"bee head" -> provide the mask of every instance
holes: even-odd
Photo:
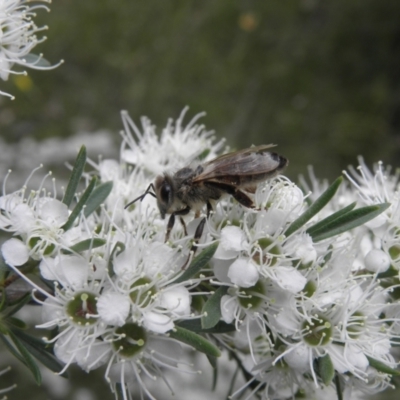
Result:
[[[168,213],[171,206],[173,202],[174,188],[173,190],[172,180],[169,175],[165,174],[164,176],[158,176],[155,181],[155,189],[158,207],[163,220],[165,217],[166,213]]]

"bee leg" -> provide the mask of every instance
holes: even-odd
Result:
[[[169,239],[170,233],[175,223],[175,216],[178,215],[185,215],[189,213],[191,209],[190,208],[189,206],[185,208],[171,213],[171,215],[168,222],[167,227],[165,238],[165,242],[167,242]],[[184,229],[185,235],[187,235],[186,226],[182,218],[180,218],[182,224]]]
[[[188,236],[187,229],[185,222],[182,217],[180,217],[180,221],[183,227],[185,236]]]
[[[224,191],[230,195],[231,195],[242,205],[248,208],[254,208],[254,204],[252,199],[242,191],[237,189],[236,188],[235,186],[226,184],[207,182],[206,185],[212,187],[217,188]]]
[[[207,218],[209,218],[211,213],[213,210],[212,206],[210,202],[207,202]]]
[[[166,232],[165,238],[165,242],[167,242],[169,239],[170,233],[175,223],[175,213],[171,213],[170,217],[168,221]]]
[[[233,197],[242,205],[248,208],[254,208],[254,204],[252,199],[243,192],[239,190],[235,190],[232,194]]]
[[[205,216],[200,222],[196,229],[193,239],[193,243],[190,250],[188,257],[184,264],[181,268],[182,270],[186,268],[187,265],[192,258],[195,254],[197,250],[197,245],[203,233],[206,220]]]

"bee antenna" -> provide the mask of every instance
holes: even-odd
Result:
[[[156,194],[150,191],[152,189],[154,192],[155,190],[154,185],[151,183],[144,193],[136,198],[132,201],[127,204],[124,208],[125,209],[132,205],[133,204],[137,201],[139,200],[142,201],[147,194],[149,194],[156,198]]]

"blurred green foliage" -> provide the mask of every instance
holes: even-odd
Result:
[[[70,135],[81,129],[109,128],[117,133],[122,127],[119,116],[120,109],[127,109],[137,122],[141,115],[147,115],[161,128],[169,117],[176,118],[185,105],[191,106],[187,121],[197,112],[206,111],[208,116],[201,121],[221,137],[226,136],[231,147],[246,147],[252,144],[279,143],[278,151],[290,159],[289,175],[294,178],[312,163],[320,177],[335,177],[361,153],[369,163],[380,159],[398,166],[400,159],[400,3],[396,0],[334,0],[271,0],[267,1],[195,0],[55,0],[51,5],[51,13],[39,12],[37,23],[49,25],[48,40],[37,48],[53,64],[64,58],[66,63],[51,72],[29,71],[30,82],[17,78],[1,86],[16,95],[16,100],[0,99],[0,132],[10,140],[17,140],[26,134],[41,138],[57,135]]]

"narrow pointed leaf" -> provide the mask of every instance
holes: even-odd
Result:
[[[343,394],[341,385],[340,380],[339,374],[336,373],[335,376],[334,382],[336,390],[337,398],[337,400],[343,400]]]
[[[217,364],[217,359],[216,357],[207,355],[207,358],[210,364],[214,370],[214,378],[216,378],[215,375]],[[217,383],[216,382],[215,383],[213,379],[213,385]]]
[[[293,233],[300,228],[313,217],[323,208],[324,208],[333,197],[338,189],[343,180],[343,177],[338,177],[332,184],[325,192],[321,194],[319,198],[315,200],[315,202],[298,218],[294,221],[292,223],[288,228],[285,233],[286,236],[290,236]]]
[[[177,325],[188,330],[192,331],[196,333],[208,333],[212,334],[227,333],[236,331],[236,327],[232,324],[228,324],[221,320],[216,325],[211,328],[203,328],[200,319],[194,319],[192,320],[186,320],[178,322]]]
[[[334,220],[327,224],[316,233],[312,235],[313,241],[317,242],[330,237],[337,235],[364,224],[377,216],[386,210],[390,205],[390,203],[384,203],[376,205],[363,207],[349,212]]]
[[[209,356],[215,357],[219,357],[221,354],[218,348],[202,336],[199,335],[189,330],[176,326],[173,330],[169,331],[170,337],[182,342],[191,346],[195,349]]]
[[[87,202],[91,194],[95,187],[96,182],[96,178],[94,177],[89,184],[79,201],[76,205],[69,217],[67,221],[62,228],[65,232],[66,231],[72,227],[75,220],[79,215]]]
[[[319,222],[307,229],[307,233],[311,235],[321,229],[327,224],[351,211],[355,208],[356,204],[356,202],[354,202],[349,205],[338,211],[325,218]]]
[[[221,307],[220,305],[222,296],[227,293],[228,287],[226,286],[221,286],[216,290],[214,294],[210,296],[210,297],[205,304],[202,311],[203,315],[201,321],[202,328],[207,329],[213,328],[221,319]]]
[[[13,329],[13,333],[17,336],[31,354],[39,361],[45,366],[52,371],[56,373],[60,372],[64,367],[62,363],[46,348],[46,343],[35,337],[29,335],[24,332],[17,330]],[[61,375],[66,377],[66,374]]]
[[[11,339],[19,353],[24,360],[25,364],[32,373],[33,376],[37,384],[40,385],[42,380],[40,371],[38,366],[32,357],[27,349],[12,331],[8,333]]]
[[[75,244],[68,249],[70,250],[63,250],[63,253],[70,253],[74,252],[78,253],[91,249],[103,246],[105,243],[106,245],[106,240],[98,238],[90,238],[92,239],[87,239]]]
[[[332,381],[334,377],[335,373],[335,371],[334,366],[330,357],[328,353],[325,356],[318,358],[318,368],[319,374],[324,384],[324,385],[328,386]]]
[[[92,213],[102,204],[103,204],[106,199],[109,195],[111,191],[113,186],[113,182],[109,181],[99,185],[94,189],[85,205],[84,212],[85,217],[88,217]]]
[[[201,271],[200,270],[206,266],[213,256],[218,246],[218,242],[215,242],[208,247],[203,250],[199,255],[194,258],[190,265],[185,272],[174,281],[174,283],[178,283],[183,282],[191,278]]]
[[[23,321],[17,318],[13,317],[8,317],[5,321],[10,328],[27,329],[27,324]]]
[[[85,146],[82,146],[78,154],[73,167],[69,180],[62,202],[69,207],[74,197],[86,163],[86,150]]]
[[[367,356],[366,356],[369,362],[369,365],[376,369],[378,371],[386,374],[398,376],[400,375],[400,371],[392,368],[381,362],[371,357]]]
[[[25,365],[26,365],[24,358],[20,355],[20,353],[16,350],[14,346],[12,346],[10,342],[5,338],[5,334],[0,334],[0,339],[4,344],[13,356],[16,358]],[[7,333],[8,335],[8,330]]]

